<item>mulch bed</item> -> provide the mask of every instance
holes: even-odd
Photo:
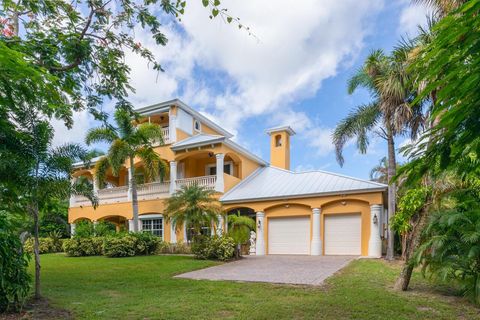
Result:
[[[23,309],[20,313],[16,313],[0,314],[0,320],[28,320],[33,319],[37,320],[56,319],[75,319],[70,311],[63,309],[52,307],[47,299],[43,298],[39,300],[32,300],[27,302]]]

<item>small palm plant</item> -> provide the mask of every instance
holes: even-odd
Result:
[[[166,207],[164,213],[166,221],[172,223],[176,226],[176,228],[182,225],[187,225],[193,229],[195,236],[200,236],[201,234],[202,227],[209,226],[213,223],[217,224],[219,220],[218,216],[223,213],[221,204],[215,196],[215,192],[213,190],[209,190],[197,185],[193,185],[191,186],[183,186],[169,198],[165,200]]]
[[[114,176],[118,176],[120,169],[128,162],[131,172],[129,184],[132,192],[132,206],[134,225],[134,232],[138,232],[138,208],[137,185],[135,178],[135,164],[134,159],[137,158],[143,162],[145,178],[150,179],[158,177],[163,180],[167,172],[168,164],[155,151],[153,147],[153,143],[158,143],[163,144],[162,128],[158,125],[153,123],[143,123],[136,126],[132,120],[132,114],[126,110],[118,109],[113,116],[117,127],[107,126],[92,129],[87,133],[86,142],[88,145],[98,142],[104,142],[111,143],[107,155],[98,161],[95,166],[96,178],[98,182],[104,182],[107,172],[110,168]]]
[[[250,232],[256,228],[256,224],[254,220],[247,216],[241,216],[239,211],[237,214],[233,214],[228,216],[228,235],[233,238],[236,244],[236,252],[235,254],[238,259],[241,254],[241,245],[245,243],[249,240],[250,236]]]

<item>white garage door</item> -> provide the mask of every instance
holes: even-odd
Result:
[[[287,218],[270,218],[268,224],[268,254],[310,254],[310,217],[289,217]]]
[[[325,244],[325,255],[361,255],[361,218],[360,214],[334,214],[332,215],[325,215],[325,238],[324,236]]]

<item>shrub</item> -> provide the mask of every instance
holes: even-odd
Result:
[[[39,238],[39,253],[41,254],[50,253],[61,252],[63,248],[62,247],[63,239],[54,239],[49,237],[47,238]],[[35,238],[31,237],[26,240],[24,244],[24,251],[30,254],[33,254],[34,243],[34,239]]]
[[[234,255],[235,249],[235,243],[233,239],[229,237],[225,236],[217,237],[219,236],[210,237],[202,236],[198,236],[195,240],[191,248],[194,255],[199,259],[211,259],[224,261],[232,259]]]
[[[138,255],[148,255],[153,253],[156,251],[157,247],[161,241],[158,237],[151,234],[151,233],[142,232],[140,233],[132,233],[129,235],[134,237],[136,241],[135,246],[135,254]]]
[[[104,255],[108,257],[126,257],[135,256],[137,247],[137,238],[132,235],[128,234],[121,236],[110,236],[105,238],[104,245]]]
[[[103,255],[103,248],[104,238],[100,237],[92,237],[90,238],[76,238],[68,239],[64,240],[63,245],[63,249],[69,257],[70,256],[77,257],[84,256]]]
[[[76,225],[74,238],[79,238],[102,237],[110,235],[114,235],[116,231],[115,226],[113,223],[106,221],[99,221],[95,224],[87,220],[81,220]]]
[[[0,212],[0,313],[7,311],[17,311],[22,307],[26,297],[29,293],[31,278],[27,270],[28,264],[28,255],[23,253],[21,241],[18,234],[12,231],[14,227],[5,214]]]
[[[186,243],[182,241],[180,241],[176,243],[170,243],[162,241],[160,241],[157,246],[155,253],[156,254],[190,254],[191,252],[191,247]]]

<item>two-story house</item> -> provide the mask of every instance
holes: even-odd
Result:
[[[280,127],[266,130],[270,140],[270,163],[261,159],[233,141],[230,133],[181,101],[176,99],[136,110],[143,116],[143,120],[157,123],[163,128],[165,143],[156,147],[156,152],[170,164],[170,175],[167,181],[144,181],[141,161],[135,163],[138,190],[140,229],[157,235],[167,242],[185,241],[187,237],[186,226],[171,226],[163,219],[164,201],[181,186],[197,184],[216,191],[227,212],[238,212],[255,218],[257,226],[256,255],[268,254],[357,255],[377,257],[381,255],[381,240],[386,224],[384,205],[386,185],[322,171],[290,172],[290,137],[296,133],[289,127]],[[114,223],[118,229],[134,229],[129,185],[129,165],[125,164],[118,176],[108,175],[104,188],[100,189],[94,180],[95,171],[78,163],[73,177],[85,176],[94,183],[94,192],[98,195],[99,205],[95,210],[87,199],[78,196],[70,198],[69,221],[74,233],[76,221],[87,219],[94,222],[104,220]],[[210,232],[220,233],[226,231],[226,222],[221,218],[218,226],[212,226]]]

